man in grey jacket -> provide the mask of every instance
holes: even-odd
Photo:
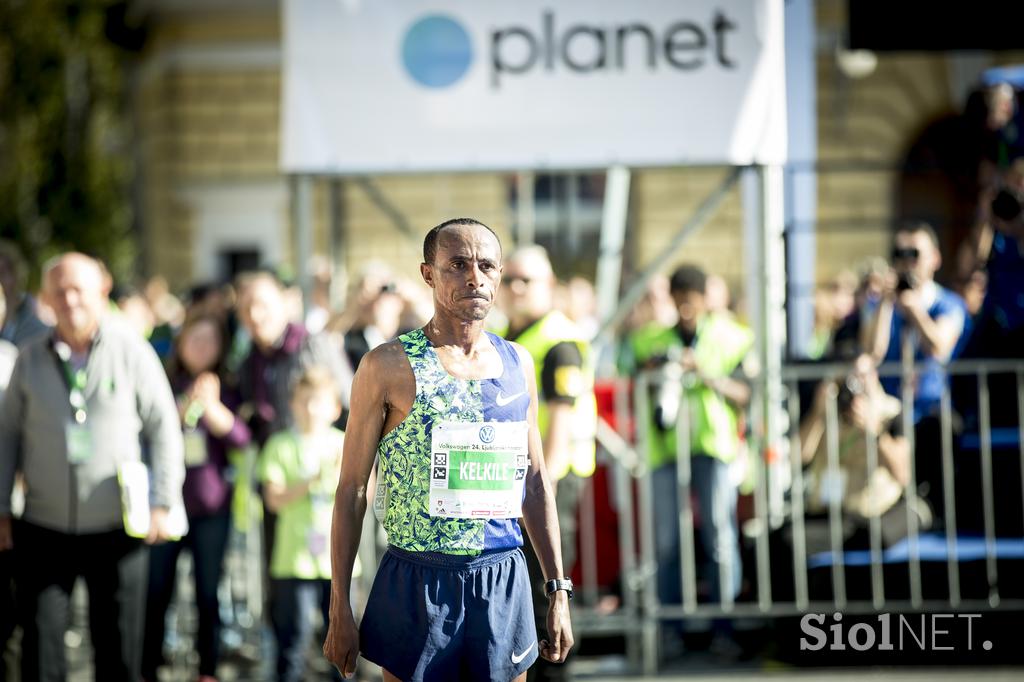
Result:
[[[141,460],[144,444],[151,475],[149,532],[144,542],[150,544],[168,539],[167,510],[179,502],[184,475],[183,450],[178,414],[168,382],[156,354],[137,333],[107,313],[107,287],[99,262],[82,254],[69,252],[44,266],[43,299],[56,312],[56,330],[23,346],[0,410],[0,551],[15,548],[18,607],[24,634],[22,646],[22,678],[26,680],[65,680],[64,635],[68,625],[70,594],[76,578],[83,577],[89,592],[91,638],[95,653],[95,680],[138,680],[147,555],[143,540],[128,536],[124,526],[118,473],[122,464]],[[15,470],[22,470],[27,487],[23,518],[12,529],[10,499]]]

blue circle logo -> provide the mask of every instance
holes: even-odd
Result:
[[[440,15],[429,15],[415,22],[405,34],[402,44],[402,60],[406,70],[415,81],[424,86],[432,88],[448,87],[463,77],[468,70],[472,60],[472,46],[469,35],[462,25],[448,16]]]
[[[493,426],[482,426],[479,432],[479,437],[482,442],[486,444],[492,443],[496,435],[495,430]]]

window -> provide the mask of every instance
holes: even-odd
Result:
[[[555,271],[562,281],[577,274],[594,280],[599,247],[605,180],[604,173],[539,173],[534,176],[534,241],[547,249]],[[509,198],[514,223],[518,210],[517,178],[513,175],[509,181]],[[516,237],[521,238],[517,228]]]

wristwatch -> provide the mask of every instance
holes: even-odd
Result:
[[[573,598],[574,590],[571,578],[566,577],[561,579],[554,579],[544,582],[545,595],[549,597],[559,590],[564,590],[570,600]]]

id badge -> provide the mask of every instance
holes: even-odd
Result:
[[[71,423],[67,423],[65,431],[68,461],[72,464],[81,464],[90,460],[93,456],[94,448],[92,433],[87,424]]]
[[[187,467],[196,467],[206,464],[208,460],[207,441],[206,435],[204,431],[197,429],[188,429],[183,433],[184,451],[184,462]]]

